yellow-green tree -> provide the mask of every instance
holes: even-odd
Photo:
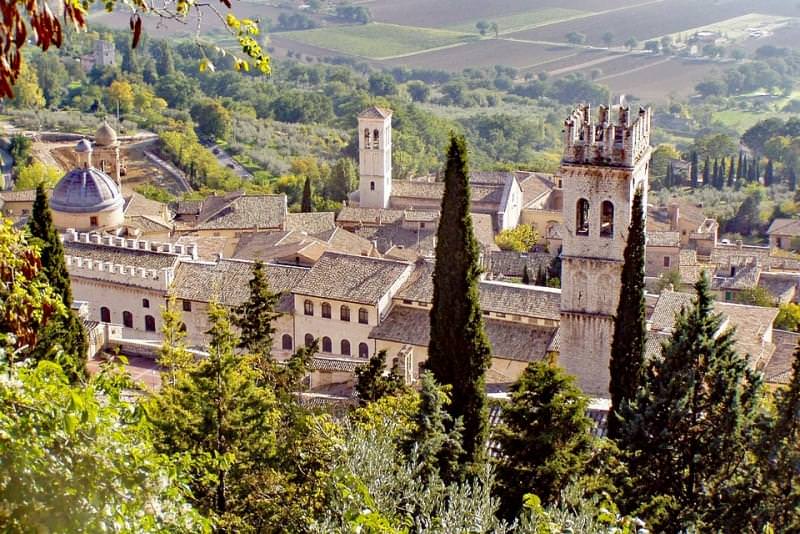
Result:
[[[57,167],[43,163],[39,161],[33,161],[33,162],[18,169],[15,184],[15,190],[19,191],[35,189],[39,184],[43,184],[46,190],[53,188],[62,175],[62,171]]]
[[[39,109],[44,107],[46,102],[35,70],[23,63],[15,87],[15,95],[13,101],[14,106],[20,109]]]
[[[507,229],[500,232],[495,239],[496,245],[503,250],[507,250],[519,252],[526,252],[532,249],[537,242],[539,237],[533,227],[527,224],[522,224],[512,229]]]

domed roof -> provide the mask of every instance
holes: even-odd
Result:
[[[124,202],[120,190],[111,177],[97,169],[90,167],[88,168],[76,168],[69,172],[56,184],[50,199],[50,206],[55,211],[74,213],[87,213],[105,211],[123,208]]]
[[[82,153],[91,152],[92,150],[91,144],[88,140],[84,138],[77,143],[75,148],[76,152]]]
[[[108,146],[116,144],[118,140],[115,131],[108,123],[105,119],[95,133],[95,144],[101,146]]]

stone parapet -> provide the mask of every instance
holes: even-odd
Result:
[[[608,166],[619,166],[632,168],[649,155],[650,149],[650,135],[652,112],[650,108],[640,108],[636,116],[632,118],[629,107],[623,106],[599,106],[596,123],[589,105],[581,105],[576,108],[565,122],[563,163],[603,165]]]

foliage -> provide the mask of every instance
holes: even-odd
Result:
[[[14,187],[17,191],[36,189],[40,183],[47,189],[52,189],[61,177],[61,172],[59,168],[36,161],[18,168],[16,172],[16,177]]]
[[[495,436],[501,452],[497,461],[497,492],[501,498],[503,515],[510,518],[518,514],[523,504],[523,496],[531,492],[547,503],[553,503],[570,480],[579,477],[587,462],[592,446],[592,439],[589,431],[593,422],[587,417],[588,400],[574,384],[574,379],[558,368],[543,362],[532,362],[525,370],[517,382],[512,386],[510,400],[502,405],[502,419]]]
[[[674,531],[691,527],[711,530],[724,529],[729,515],[737,512],[735,486],[742,478],[749,431],[760,397],[760,377],[749,369],[747,359],[737,354],[733,346],[733,330],[720,331],[722,317],[714,313],[708,279],[704,276],[696,285],[697,296],[692,306],[677,315],[672,338],[663,342],[663,355],[648,361],[643,383],[635,399],[623,408],[619,445],[626,452],[630,476],[628,483],[627,508],[643,514],[657,531]]]
[[[241,179],[231,170],[221,165],[211,152],[200,143],[190,127],[176,130],[165,131],[160,134],[163,150],[168,157],[182,170],[186,173],[190,181],[196,186],[201,186],[226,191],[238,190],[242,184]]]
[[[234,310],[234,323],[239,329],[240,335],[238,347],[254,356],[257,369],[261,374],[260,381],[270,380],[273,370],[271,353],[273,346],[273,337],[275,330],[273,324],[279,315],[277,311],[280,295],[271,291],[263,262],[256,261],[253,268],[253,276],[249,283],[249,298]]]
[[[774,323],[774,328],[784,330],[795,332],[800,332],[800,304],[791,302],[779,305],[779,311]]]
[[[680,289],[682,283],[682,279],[680,271],[678,268],[674,268],[662,273],[659,277],[656,283],[656,289],[658,293],[660,293],[669,288],[676,291]]]
[[[186,331],[181,319],[181,314],[178,310],[176,298],[172,294],[167,301],[166,306],[161,309],[162,325],[161,331],[162,337],[162,343],[157,355],[157,362],[163,370],[162,375],[162,381],[174,387],[177,383],[180,375],[188,371],[195,364],[195,357],[188,349],[186,345]]]
[[[230,133],[232,125],[232,120],[230,112],[216,99],[206,98],[196,102],[192,105],[190,113],[197,126],[197,133],[199,137],[212,141],[227,138]]]
[[[377,401],[386,396],[396,395],[404,388],[402,377],[398,375],[392,370],[387,374],[384,373],[386,365],[386,360],[387,354],[386,350],[381,350],[372,356],[367,364],[358,367],[355,372],[356,380],[355,391],[362,405]]]
[[[0,360],[0,433],[3,437],[3,445],[0,449],[0,521],[8,531],[135,532],[210,532],[209,524],[187,502],[189,496],[184,484],[185,464],[172,461],[156,451],[148,438],[148,429],[134,406],[120,400],[119,390],[108,389],[101,377],[81,386],[71,386],[59,366],[50,362],[41,362],[33,367],[11,367],[3,354]]]
[[[766,193],[763,187],[757,186],[748,187],[746,197],[740,206],[735,215],[725,226],[725,231],[748,236],[759,232],[762,224],[761,217],[761,203],[765,199]]]
[[[608,417],[608,436],[615,440],[619,435],[619,420],[617,416],[623,406],[634,398],[641,384],[644,367],[646,331],[645,286],[644,280],[645,270],[645,208],[643,204],[643,186],[639,186],[634,195],[621,275],[621,286],[619,300],[614,321],[614,330],[611,347],[610,362],[610,385],[611,407]]]
[[[311,182],[311,178],[307,176],[304,183],[302,196],[301,203],[301,212],[305,213],[309,213],[313,211],[312,198]]]
[[[488,427],[485,388],[485,373],[490,364],[491,348],[484,328],[479,306],[478,283],[480,273],[478,244],[474,235],[469,209],[470,201],[469,175],[465,142],[463,137],[452,135],[445,173],[445,189],[437,234],[436,259],[433,280],[434,289],[432,309],[430,313],[430,339],[426,366],[441,384],[452,387],[449,411],[454,421],[463,418],[463,445],[464,451],[462,475],[465,469],[474,468],[482,462]],[[458,473],[445,473],[446,481],[458,478]]]
[[[152,200],[167,204],[172,202],[176,199],[174,195],[164,188],[149,183],[136,186],[134,190],[146,198]]]
[[[519,252],[529,252],[537,242],[539,237],[537,233],[530,224],[521,224],[514,228],[502,230],[495,238],[495,242],[501,250],[509,250]]]
[[[13,136],[12,135],[9,146],[9,153],[14,160],[14,167],[20,167],[27,166],[31,161],[31,151],[33,143],[31,139],[21,134],[17,134]]]
[[[774,307],[776,304],[776,299],[766,288],[760,287],[755,287],[753,288],[749,288],[736,292],[735,299],[737,303],[765,307]]]

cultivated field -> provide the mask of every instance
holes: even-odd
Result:
[[[505,33],[538,27],[557,22],[565,21],[592,14],[590,12],[572,9],[556,8],[546,8],[531,11],[502,16],[494,16],[490,20],[498,25],[499,31]],[[477,32],[476,23],[480,20],[486,19],[474,19],[469,21],[450,26],[447,28],[456,31],[473,32]]]

